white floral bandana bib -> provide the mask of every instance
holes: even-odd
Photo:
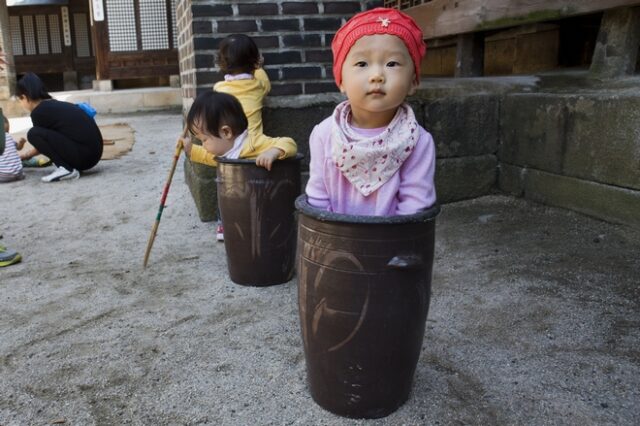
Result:
[[[372,137],[365,137],[357,133],[349,123],[351,108],[348,101],[344,101],[335,108],[332,118],[332,159],[343,175],[356,189],[366,197],[375,191],[390,179],[412,152],[419,138],[418,124],[412,109],[407,103],[403,103],[398,109],[395,116],[386,128],[379,135]]]

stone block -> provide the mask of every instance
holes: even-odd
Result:
[[[272,87],[270,92],[270,96],[285,96],[298,95],[302,94],[303,90],[302,83],[285,83],[277,84],[272,82]]]
[[[425,101],[424,127],[433,135],[436,145],[438,158],[473,156],[488,154],[495,154],[497,150],[499,134],[499,97],[494,95],[476,95],[469,96],[446,98]]]
[[[525,168],[515,166],[502,162],[498,166],[498,188],[502,191],[514,196],[521,197],[524,195],[524,187],[527,169]]]
[[[152,91],[143,93],[143,102],[141,106],[143,110],[160,109],[167,109],[172,108],[176,109],[180,108],[182,101],[181,93],[179,88],[173,88],[160,91]]]
[[[304,18],[304,31],[330,31],[335,32],[342,24],[342,18],[332,18],[325,17],[321,18]]]
[[[233,16],[233,10],[231,5],[192,5],[191,8],[193,17],[199,17],[222,16]]]
[[[113,84],[112,80],[93,80],[93,91],[109,92],[113,91]]]
[[[267,135],[276,137],[283,136],[292,137],[296,142],[298,146],[298,152],[305,156],[302,165],[303,169],[308,169],[309,157],[309,137],[314,126],[318,124],[332,114],[335,104],[329,103],[327,104],[295,108],[267,108],[263,109],[263,115],[264,131]]]
[[[304,88],[304,94],[316,94],[335,93],[339,92],[337,86],[332,81],[328,83],[305,83]]]
[[[316,3],[304,2],[283,2],[282,5],[282,13],[285,15],[308,14],[314,15],[318,13],[318,7]]]
[[[237,4],[239,16],[249,16],[254,15],[258,16],[271,15],[278,15],[278,5],[274,3],[263,3],[249,2],[245,4]]]
[[[534,201],[554,206],[570,209],[611,222],[621,223],[640,229],[640,192],[632,190],[545,172],[536,170],[528,170],[525,179],[525,197]]]
[[[640,189],[640,90],[628,95],[612,95],[604,92],[576,97],[568,104],[568,120],[564,166],[564,174],[579,178],[634,189]]]
[[[114,96],[103,93],[99,93],[93,94],[90,98],[90,104],[100,113],[121,113],[142,110],[141,105],[144,105],[144,94],[141,92],[130,92],[125,96]]]
[[[262,19],[262,30],[268,32],[293,31],[301,31],[299,19]],[[271,63],[266,61],[266,56],[265,59],[265,63]]]
[[[354,14],[360,12],[360,4],[356,1],[346,2],[324,2],[324,10],[325,14],[340,14],[349,16]]]
[[[634,73],[640,44],[640,8],[635,7],[609,9],[604,13],[591,63],[590,72],[593,77],[602,79],[615,78]]]
[[[241,20],[237,21],[222,19],[218,21],[217,32],[220,33],[238,33],[253,32],[257,31],[257,24],[255,20]]]
[[[185,156],[184,165],[184,173],[185,181],[190,190],[191,194],[196,206],[200,220],[204,222],[214,221],[218,219],[217,187],[216,178],[216,168],[192,162]]]
[[[288,35],[283,35],[282,38],[284,47],[318,47],[322,46],[322,42],[320,34],[292,34]],[[316,7],[316,5],[310,5]]]
[[[24,110],[20,105],[17,99],[1,100],[0,97],[0,106],[3,110],[4,115],[9,118],[22,117],[26,117],[30,114]]]
[[[512,94],[504,98],[500,123],[501,133],[501,142],[499,152],[500,161],[523,167],[532,167],[550,172],[561,173],[564,157],[566,113],[565,108],[566,97],[560,95],[544,94]]]
[[[414,99],[410,99],[408,102],[412,109],[415,115],[415,117],[420,126],[429,130],[426,126],[424,116],[425,118],[425,107],[424,103]]]
[[[496,183],[497,167],[497,159],[495,155],[489,154],[480,156],[438,159],[436,163],[436,174],[435,179],[437,196],[439,203],[445,203],[478,197],[489,194],[495,187]]]
[[[299,66],[295,67],[283,66],[282,71],[283,80],[289,80],[312,79],[317,79],[321,78],[322,74],[322,68],[317,66]]]

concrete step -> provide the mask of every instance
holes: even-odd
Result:
[[[182,108],[182,97],[180,88],[166,87],[159,87],[155,88],[147,88],[131,89],[108,91],[84,90],[57,92],[50,93],[54,99],[75,103],[86,102],[94,107],[98,113],[124,113],[178,109]],[[16,98],[11,100],[0,100],[0,107],[8,118],[23,117],[29,115],[21,107]]]

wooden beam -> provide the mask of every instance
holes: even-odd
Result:
[[[432,0],[431,2],[403,10],[415,19],[427,39],[485,30],[510,27],[525,24],[558,19],[578,15],[601,11],[618,7],[640,5],[640,0],[491,0]]]

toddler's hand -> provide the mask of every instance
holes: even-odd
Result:
[[[182,143],[185,154],[189,157],[190,157],[192,145],[191,138],[188,136],[180,139]]]
[[[256,159],[256,165],[265,168],[270,172],[273,162],[281,156],[285,152],[277,148],[272,148],[259,155]]]
[[[23,137],[19,139],[17,143],[17,149],[18,151],[22,149],[27,141],[24,137]]]
[[[38,149],[32,148],[27,150],[19,152],[19,156],[21,160],[27,160],[39,154],[39,153]]]

